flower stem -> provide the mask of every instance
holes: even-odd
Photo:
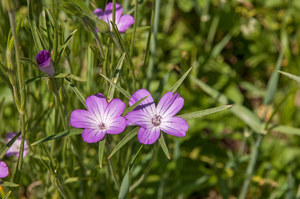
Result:
[[[98,46],[100,51],[101,57],[104,57],[104,53],[102,45],[98,34],[96,30],[94,30],[92,31],[94,35]]]
[[[244,199],[246,196],[248,189],[254,170],[257,160],[259,152],[259,149],[262,141],[263,135],[264,134],[258,134],[258,136],[254,145],[253,148],[251,159],[247,167],[246,175],[246,179],[244,181],[241,192],[239,196],[239,199]]]
[[[135,19],[133,30],[131,41],[130,49],[129,53],[130,51],[130,57],[132,57],[133,50],[133,46],[136,30],[137,19],[138,5],[138,0],[135,0],[135,6],[134,21]]]
[[[21,100],[21,109],[22,113],[20,114],[24,114],[25,98],[25,88],[24,73],[24,69],[25,68],[21,67],[21,62],[20,49],[19,42],[17,37],[15,21],[15,13],[14,11],[10,11],[9,14],[10,23],[13,37],[16,54],[17,67],[18,75],[19,85]]]
[[[59,110],[59,104],[58,100],[57,102],[58,98],[56,94],[54,94],[55,98],[55,115],[54,122],[53,135],[56,134],[58,127]],[[52,158],[54,154],[55,144],[55,138],[52,142],[51,153]]]
[[[133,191],[136,188],[142,183],[149,173],[151,169],[157,154],[158,146],[159,142],[157,142],[159,141],[155,142],[152,154],[152,156],[149,162],[148,166],[146,170],[138,180],[130,187],[129,192]]]
[[[120,184],[116,176],[113,161],[112,163],[111,159],[107,159],[108,164],[110,171],[111,175],[112,173],[112,178],[116,186],[118,191],[120,190]],[[108,156],[110,153],[109,145],[106,145],[106,150]]]
[[[68,199],[68,198],[65,192],[62,187],[63,186],[57,186],[57,188],[64,199]]]

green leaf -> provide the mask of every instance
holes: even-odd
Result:
[[[0,185],[2,186],[11,187],[18,187],[19,185],[20,184],[16,184],[11,182],[4,181],[0,181]]]
[[[21,58],[22,61],[25,61],[37,67],[39,67],[38,64],[37,64],[33,61],[28,58]]]
[[[163,151],[169,160],[170,158],[171,160],[168,148],[166,145],[162,131],[160,134],[159,141],[160,144],[163,150]]]
[[[60,73],[60,74],[53,76],[56,78],[63,78],[67,77],[71,79],[73,79],[79,81],[85,81],[87,80],[82,78],[69,73]]]
[[[128,113],[132,111],[141,103],[149,96],[146,96],[144,97],[143,98],[139,100],[131,106],[124,111],[122,115],[123,117]]]
[[[277,71],[280,73],[298,82],[299,84],[300,82],[300,77],[286,72],[281,71]]]
[[[100,56],[98,52],[97,53],[98,49],[94,46],[90,46],[90,48],[92,51],[102,64],[103,64],[105,60],[101,57]]]
[[[126,97],[129,99],[131,98],[131,95],[125,90],[119,86],[117,85],[108,78],[102,74],[100,75],[102,76],[114,86]]]
[[[269,80],[267,87],[266,95],[264,99],[264,104],[268,105],[269,104],[272,102],[276,92],[278,84],[279,76],[278,70],[280,70],[282,59],[283,59],[284,49],[282,49],[278,58],[276,64],[275,68]]]
[[[192,68],[191,66],[188,71],[174,84],[170,90],[171,92],[175,92],[185,79],[191,70]]]
[[[85,100],[85,99],[81,93],[77,88],[71,81],[71,79],[70,81],[67,77],[65,78],[66,80],[69,84],[76,95],[84,106],[86,109]]]
[[[118,199],[125,199],[129,191],[130,184],[129,179],[130,181],[130,173],[134,164],[135,161],[137,157],[143,146],[144,145],[141,145],[138,151],[131,162],[130,163],[128,167],[127,171],[124,177],[123,178],[120,188],[120,190],[119,194]]]
[[[300,136],[300,128],[290,127],[292,126],[277,125],[278,126],[274,125],[276,126],[272,126],[268,129],[274,131],[277,131],[281,133],[287,134],[296,135]]]
[[[122,68],[124,59],[126,54],[124,52],[120,59],[116,67],[114,75],[112,79],[112,83],[113,81],[116,85],[121,69]],[[114,91],[115,91],[115,87],[111,84],[109,88],[107,97],[109,101],[110,100],[113,99]]]
[[[32,33],[33,39],[36,46],[38,52],[39,52],[44,49],[43,48],[39,37],[37,31],[36,26],[36,22],[34,17],[32,5],[32,1],[27,1],[29,5],[28,4],[29,8],[29,16],[30,26]]]
[[[144,27],[140,27],[136,28],[136,32],[142,32],[150,29],[150,26],[142,26]],[[133,32],[133,28],[128,28],[130,29],[127,29],[125,34],[132,34]]]
[[[1,149],[0,154],[0,160],[2,160],[8,150],[18,138],[21,134],[21,132],[17,133],[5,146]]]
[[[11,192],[10,190],[2,199],[8,199],[9,195],[10,197]]]
[[[254,131],[261,134],[262,124],[258,117],[250,110],[244,106],[240,104],[235,104],[231,109],[230,107],[230,111],[243,121]],[[194,81],[196,84],[198,86],[205,92],[220,103],[223,104],[227,104],[232,103],[227,97],[227,96],[214,89],[200,80],[197,79],[193,77],[190,77],[192,81]]]
[[[104,151],[105,147],[106,137],[104,139],[99,141],[99,147],[98,152],[99,164],[100,168],[102,168],[102,164]]]
[[[116,152],[130,140],[135,136],[136,136],[140,128],[139,126],[137,127],[136,127],[123,138],[117,145],[113,150],[109,156],[108,159],[112,157]]]
[[[197,118],[212,114],[229,108],[233,106],[231,105],[226,105],[218,107],[217,107],[204,110],[200,111],[198,111],[194,112],[181,115],[177,115],[177,117],[180,117],[186,120]]]
[[[130,172],[127,168],[127,170],[124,177],[123,178],[120,188],[120,193],[119,191],[118,199],[126,199],[127,195],[129,191],[130,184],[129,179],[130,181]]]
[[[82,129],[75,128],[65,131],[52,135],[48,136],[37,141],[31,144],[31,146],[33,146],[46,142],[53,140],[62,138],[70,136],[75,135],[81,134],[83,130]]]
[[[75,29],[68,37],[65,41],[61,48],[60,53],[59,53],[57,58],[55,60],[55,67],[57,66],[60,61],[61,58],[65,50],[66,49],[69,42],[73,35],[76,33],[77,29]]]
[[[53,158],[50,154],[48,149],[47,149],[43,143],[42,142],[42,146],[44,150],[45,151],[47,156],[50,161],[50,167],[52,167],[52,168],[56,166],[56,164]],[[40,159],[42,159],[41,157]]]

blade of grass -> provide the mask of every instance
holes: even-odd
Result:
[[[74,92],[86,109],[85,100],[85,99],[81,93],[77,88],[72,82],[70,82],[72,81],[67,78],[65,78],[65,79],[71,87]]]
[[[185,73],[172,87],[170,90],[172,92],[176,92],[176,91],[178,88],[182,83],[185,79],[191,70],[192,68],[191,66],[187,72],[185,72]]]
[[[163,151],[169,160],[170,158],[171,160],[170,156],[169,151],[166,145],[162,131],[159,138],[159,142],[163,150]]]
[[[98,155],[99,163],[100,168],[102,168],[102,163],[103,157],[105,146],[106,138],[103,138],[105,139],[99,141]]]
[[[213,108],[200,111],[198,111],[194,112],[181,115],[177,115],[177,117],[180,117],[186,120],[197,118],[212,114],[229,108],[233,106],[234,105],[226,105],[222,106]]]
[[[117,85],[112,81],[108,78],[102,74],[100,75],[102,76],[110,83],[120,91],[123,95],[129,99],[131,98],[131,95],[125,90],[119,86]]]

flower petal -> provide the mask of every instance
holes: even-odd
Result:
[[[163,120],[160,126],[161,130],[168,134],[179,137],[183,137],[186,135],[186,131],[187,131],[189,127],[187,123],[183,118],[177,117],[171,117],[163,119]]]
[[[72,111],[70,118],[70,122],[71,126],[75,127],[76,128],[95,128],[101,123],[97,123],[91,113],[85,110],[79,109]]]
[[[8,168],[5,162],[1,161],[0,164],[0,178],[2,178],[7,177],[9,173]]]
[[[150,93],[145,89],[141,89],[137,91],[131,96],[131,97],[129,101],[129,105],[131,106],[135,103],[141,99],[146,96],[148,96],[141,104],[134,109],[135,111],[140,110],[145,112],[149,114],[151,118],[156,114],[156,109],[154,101]]]
[[[82,134],[82,137],[84,141],[90,143],[94,143],[99,141],[105,136],[106,132],[106,130],[103,130],[93,129],[88,128],[84,130]]]
[[[184,104],[184,99],[177,93],[176,92],[173,96],[173,92],[167,92],[160,100],[157,106],[157,114],[163,117],[163,118],[170,117],[174,116],[178,111],[180,111]]]
[[[102,18],[104,15],[104,11],[102,9],[98,8],[96,8],[93,12],[98,18]]]
[[[87,98],[85,102],[86,106],[88,110],[91,114],[93,117],[97,122],[99,124],[103,121],[105,110],[107,106],[107,102],[103,94],[99,93],[88,97]]]
[[[144,144],[148,144],[148,145],[152,144],[159,138],[160,134],[160,128],[158,127],[153,127],[155,128],[148,129],[140,128],[139,132],[138,133],[138,139],[140,143]]]
[[[117,26],[120,33],[125,33],[125,32],[130,26],[134,24],[134,18],[130,15],[123,15],[119,20],[118,22],[117,20]]]
[[[111,20],[112,21],[113,4],[112,2],[111,2],[107,4],[105,8],[105,14],[108,20],[109,25]],[[116,13],[115,21],[117,24],[117,20],[118,22],[122,14],[123,10],[123,9],[120,4],[116,3],[116,11],[115,15]]]
[[[110,120],[108,124],[107,125],[107,134],[117,134],[121,133],[125,130],[126,126],[126,121],[124,117],[120,116],[113,118],[113,120]]]
[[[146,129],[153,128],[154,126],[151,121],[152,121],[152,119],[148,113],[141,111],[131,111],[133,112],[129,112],[125,117],[127,119],[126,124],[128,126],[132,126],[137,125],[141,126],[141,127]]]
[[[112,99],[107,106],[105,110],[104,116],[103,120],[105,124],[116,117],[121,115],[125,109],[126,107],[125,103],[123,102],[119,99]]]
[[[15,141],[12,146],[8,149],[5,155],[8,157],[13,156],[11,155],[16,155],[14,156],[19,157],[20,148],[21,144],[21,134]],[[18,133],[9,132],[11,133],[7,133],[6,136],[7,143]],[[29,147],[28,149],[28,145],[26,139],[24,142],[24,145],[23,158],[27,155]]]

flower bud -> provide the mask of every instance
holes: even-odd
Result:
[[[39,52],[36,57],[37,63],[39,65],[39,69],[44,72],[48,74],[48,75],[53,77],[55,73],[52,60],[51,59],[51,52],[47,50],[43,50]]]
[[[88,17],[86,16],[84,16],[81,18],[83,26],[89,31],[94,31],[96,27],[95,22]]]
[[[19,6],[19,0],[2,0],[2,5],[5,10],[9,12],[12,11],[16,10]]]
[[[104,21],[98,18],[96,18],[96,26],[98,30],[99,31],[105,33],[109,33],[110,31],[110,26]]]

